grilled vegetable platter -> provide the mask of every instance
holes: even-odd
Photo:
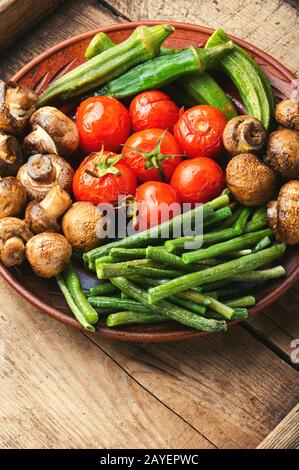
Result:
[[[174,25],[157,24],[153,26],[138,26],[126,40],[117,44],[104,32],[97,33],[86,48],[84,63],[53,80],[40,95],[21,83],[0,81],[0,260],[5,267],[11,269],[27,263],[36,275],[46,279],[55,279],[72,314],[83,329],[94,333],[100,321],[112,329],[132,325],[157,324],[172,321],[202,332],[226,331],[230,321],[246,319],[256,300],[252,293],[263,283],[286,276],[282,261],[288,246],[299,245],[299,101],[294,97],[277,102],[268,78],[256,61],[221,29],[215,30],[204,45],[181,48],[166,47],[165,41],[174,31]],[[232,95],[223,90],[218,76],[224,77],[239,94],[243,108],[237,105]],[[77,266],[94,276],[92,287],[83,289]]]

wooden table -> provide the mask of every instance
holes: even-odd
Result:
[[[292,340],[299,338],[299,284],[266,311],[224,334],[220,334],[175,344],[136,345],[110,342],[75,331],[44,315],[28,304],[1,280],[0,285],[0,369],[1,376],[0,427],[0,446],[6,448],[136,448],[216,448],[299,447],[299,364],[291,362]],[[220,25],[227,31],[252,42],[277,58],[299,75],[298,45],[299,41],[299,12],[296,0],[281,1],[277,0],[219,0],[195,2],[191,0],[151,0],[141,1],[112,0],[106,1],[78,0],[66,2],[14,43],[1,57],[0,76],[6,79],[33,57],[59,41],[81,32],[108,24],[130,20],[153,19],[183,20],[213,27]]]

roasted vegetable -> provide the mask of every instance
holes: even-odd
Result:
[[[281,126],[297,130],[299,130],[299,101],[291,99],[286,99],[277,104],[275,111],[275,119]]]
[[[294,179],[299,179],[299,131],[287,129],[279,129],[271,134],[268,140],[267,151],[264,161],[274,169],[278,173],[280,177],[287,181]]]
[[[228,123],[227,123],[223,133],[223,143],[225,148],[231,156],[249,152],[253,153],[260,152],[265,144],[267,135],[264,125],[257,119],[251,116],[243,115],[232,118]]]
[[[51,100],[59,98],[64,99],[79,95],[92,89],[96,88],[125,72],[136,65],[148,60],[158,55],[160,51],[160,47],[163,41],[174,31],[173,27],[167,24],[162,24],[150,27],[144,26],[138,26],[127,40],[111,49],[107,50],[72,70],[57,80],[47,88],[40,98],[38,104],[39,107],[43,106]]]
[[[273,169],[262,162],[254,155],[250,153],[243,153],[232,158],[229,162],[226,169],[226,182],[233,195],[239,203],[249,207],[261,205],[269,201],[273,195],[275,190],[277,180],[276,175]]]
[[[17,216],[21,213],[25,206],[27,198],[26,192],[24,188],[20,182],[14,177],[7,177],[3,178],[0,178],[0,218],[11,216]]]
[[[0,259],[3,264],[7,267],[17,266],[22,264],[25,258],[25,246],[29,239],[33,236],[27,224],[23,221],[17,218],[13,217],[5,217],[0,220]]]
[[[276,201],[271,201],[268,205],[268,212],[267,210],[269,224],[273,229],[278,241],[293,245],[299,243],[299,180],[293,180],[282,186]]]
[[[109,95],[119,99],[137,94],[145,90],[161,87],[189,73],[196,72],[200,73],[210,66],[223,55],[234,48],[232,42],[230,42],[208,49],[204,49],[192,47],[184,49],[173,54],[160,56],[137,66],[120,76],[110,81],[95,94],[104,95]]]

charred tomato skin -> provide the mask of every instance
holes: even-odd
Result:
[[[131,120],[129,112],[124,105],[113,97],[105,96],[95,96],[82,101],[77,109],[76,116],[76,122],[80,138],[80,147],[84,152],[89,153],[99,151],[103,145],[106,150],[116,152],[120,150],[121,146],[129,136],[131,128]]]
[[[183,150],[188,158],[194,158],[199,156],[203,156],[215,159],[218,159],[224,151],[223,142],[223,131],[228,121],[221,111],[209,105],[197,105],[182,113],[178,121],[174,127],[174,135]]]
[[[98,169],[94,165],[94,161],[98,154],[92,154],[84,159],[75,173],[73,181],[73,193],[76,201],[88,201],[94,204],[109,203],[113,204],[117,203],[119,196],[135,195],[137,183],[135,175],[132,170],[125,165],[119,162],[114,165],[119,174],[108,173],[103,176],[98,177],[94,176],[87,172],[87,170],[97,176]],[[109,152],[103,152],[105,155],[116,156],[116,154],[112,154]]]
[[[192,159],[183,161],[175,170],[170,182],[171,186],[176,189],[182,202],[194,204],[208,202],[219,195],[224,186],[224,176],[221,167],[212,159],[205,157],[199,157]]]
[[[129,110],[132,121],[132,127],[134,132],[146,129],[155,128],[167,129],[172,132],[173,128],[179,117],[179,109],[175,102],[164,92],[157,90],[149,90],[137,95],[131,102]]]

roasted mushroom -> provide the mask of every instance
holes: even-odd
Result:
[[[298,244],[299,242],[299,180],[294,180],[287,183],[281,187],[277,201],[269,201],[267,213],[269,225],[273,228],[275,235],[278,241],[291,245]]]
[[[291,99],[286,99],[277,104],[275,111],[275,119],[281,126],[297,130],[299,130],[299,101]]]
[[[239,154],[248,152],[255,153],[261,151],[266,141],[266,130],[263,124],[256,118],[246,115],[241,115],[233,118],[227,123],[223,133],[223,142],[226,149],[230,155],[234,156]]]
[[[54,277],[61,273],[65,266],[70,260],[72,252],[71,246],[67,239],[63,235],[51,232],[45,232],[34,236],[29,241],[26,246],[26,252],[27,258],[34,272],[39,276],[46,278]]]
[[[23,160],[20,146],[16,138],[16,137],[2,133],[0,131],[0,177],[7,176],[15,176],[18,170],[23,163]]]
[[[264,161],[269,165],[286,181],[299,178],[299,131],[281,128],[271,134],[268,141],[267,152]]]
[[[30,121],[32,128],[31,133],[26,136],[23,143],[23,148],[27,155],[30,155],[38,153],[50,154],[56,154],[64,157],[68,157],[78,149],[79,143],[79,136],[76,124],[72,120],[59,110],[53,107],[47,106],[39,109],[31,116]]]
[[[29,228],[25,222],[17,218],[11,217],[6,217],[1,219],[0,220],[0,259],[5,266],[8,267],[20,265],[22,264],[25,258],[25,246],[29,239],[33,236]]]
[[[80,252],[84,252],[92,249],[101,244],[103,240],[97,235],[101,233],[101,228],[100,224],[101,220],[101,214],[93,204],[89,202],[82,202],[75,202],[70,209],[65,214],[62,221],[62,227],[64,235],[70,242],[74,250]]]
[[[36,234],[44,232],[60,232],[60,227],[58,220],[67,210],[71,206],[72,202],[70,195],[57,184],[52,187],[44,199],[40,202],[34,200],[29,203],[26,209],[25,216],[25,220],[33,233]]]
[[[17,216],[21,213],[25,206],[27,198],[26,192],[19,180],[14,177],[6,177],[4,178],[0,178],[0,218],[12,216]]]
[[[246,206],[257,206],[268,202],[272,197],[275,190],[277,178],[274,170],[259,160],[258,157],[250,153],[244,153],[233,157],[229,162],[226,169],[226,179],[227,185],[238,202]]]
[[[25,129],[29,119],[33,112],[35,111],[38,98],[37,94],[25,86],[10,81],[6,83],[0,79],[0,131],[10,134],[17,135],[21,134]]]
[[[58,183],[62,189],[70,193],[74,171],[69,163],[60,156],[53,154],[47,154],[45,155],[37,154],[30,157],[27,163],[20,168],[17,177],[25,188],[29,199],[32,200],[42,201],[53,186]]]

